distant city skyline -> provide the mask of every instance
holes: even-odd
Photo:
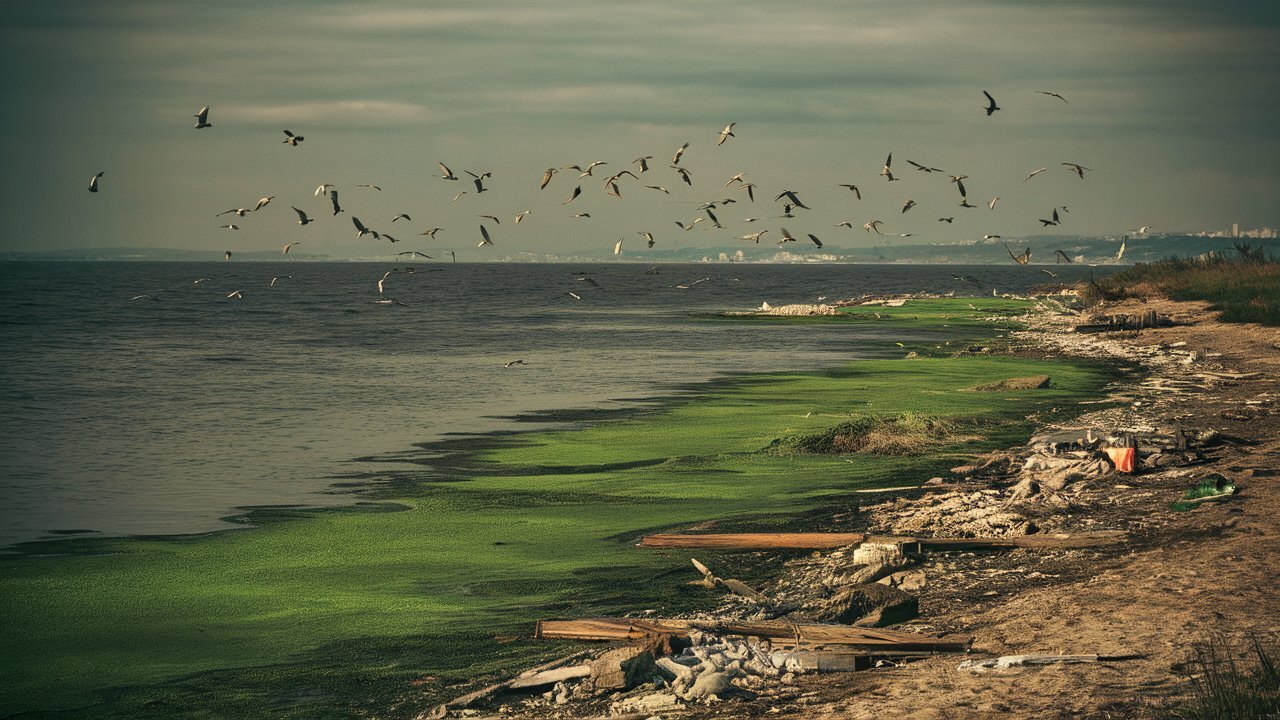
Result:
[[[354,241],[353,217],[396,240],[394,250],[453,250],[472,260],[496,254],[594,252],[624,239],[627,254],[642,255],[647,231],[661,248],[733,245],[743,235],[768,229],[763,242],[813,233],[834,244],[953,243],[995,234],[1013,238],[1046,232],[1114,237],[1146,225],[1158,232],[1212,232],[1226,216],[1243,228],[1275,228],[1280,194],[1280,8],[1264,2],[1026,4],[994,1],[944,3],[365,3],[6,3],[0,9],[7,117],[0,141],[7,227],[0,251],[135,246],[249,252],[300,242],[294,252],[322,252]],[[783,216],[782,190],[792,190],[808,207]],[[320,184],[334,183],[344,212],[335,216]],[[217,216],[270,196],[275,200],[257,212]],[[679,167],[690,172],[690,185],[671,166],[674,152],[686,142]],[[962,207],[953,175],[963,175],[971,208]],[[588,177],[564,168],[604,160]],[[621,176],[611,197],[604,180],[625,169],[639,177]],[[196,129],[196,114],[207,104],[210,127]],[[284,142],[286,128],[306,138],[294,147]],[[879,174],[889,152],[895,183]],[[754,202],[731,176],[754,183]],[[495,246],[478,249],[483,223]],[[315,220],[299,228],[293,205]],[[733,122],[734,135],[717,146],[721,129]],[[987,90],[1002,108],[987,117]],[[441,179],[440,160],[460,179]],[[652,154],[647,173],[632,161]],[[468,171],[487,176],[480,192]],[[544,169],[559,170],[540,191]],[[880,236],[862,227],[881,219]],[[100,171],[99,192],[85,191]]]

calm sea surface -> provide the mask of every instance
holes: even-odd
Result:
[[[380,263],[0,263],[0,545],[78,530],[109,534],[195,533],[230,527],[219,519],[246,505],[349,503],[330,486],[345,477],[389,468],[362,458],[393,456],[446,435],[511,428],[511,414],[562,408],[608,408],[729,373],[810,368],[868,355],[887,340],[875,327],[707,322],[705,314],[868,293],[954,290],[963,295],[990,295],[992,290],[1019,292],[1050,279],[1040,269],[1019,266],[785,265],[659,265],[566,265],[482,264],[417,265],[416,272],[389,275],[381,296],[376,283],[391,266]],[[1112,272],[1102,268],[1054,267],[1064,281]],[[405,305],[376,304],[391,297]]]

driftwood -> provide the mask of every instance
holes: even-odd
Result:
[[[507,684],[507,689],[513,690],[551,685],[561,681],[581,678],[589,676],[591,672],[591,664],[580,665],[557,668],[535,673],[531,675],[519,677]]]
[[[639,546],[657,548],[768,549],[829,549],[864,543],[897,544],[908,550],[971,550],[1016,548],[1035,549],[1061,549],[1095,547],[1123,543],[1125,534],[1119,532],[1096,532],[1092,533],[1028,535],[994,538],[932,538],[873,536],[856,533],[756,533],[734,534],[665,534],[645,536]]]
[[[1063,533],[1012,536],[996,538],[942,538],[920,537],[868,536],[866,543],[897,544],[906,552],[958,550],[993,550],[1018,548],[1048,550],[1097,547],[1121,544],[1126,540],[1123,531],[1100,531],[1101,532],[1067,534]]]
[[[580,651],[569,656],[556,659],[526,671],[516,678],[487,686],[453,699],[435,707],[428,717],[439,718],[445,717],[450,709],[463,708],[507,690],[519,687],[533,687],[540,683],[532,683],[531,679],[561,669],[573,662],[588,655],[590,651]],[[515,683],[525,683],[520,686]]]
[[[731,549],[829,549],[862,543],[867,535],[859,533],[738,533],[734,534],[658,534],[643,537],[639,545],[643,547],[660,548],[708,548]]]
[[[768,638],[774,645],[795,647],[802,646],[835,645],[849,649],[941,652],[956,652],[965,650],[971,641],[971,637],[954,635],[936,638],[905,632],[834,625],[792,623],[781,621],[742,622],[675,619],[592,618],[577,620],[540,620],[535,631],[535,638],[615,641],[620,640],[643,640],[662,635],[685,637],[693,630],[702,630],[719,634]]]

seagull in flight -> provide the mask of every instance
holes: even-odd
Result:
[[[545,170],[540,186],[540,189],[544,189],[548,185],[552,178],[558,171],[554,166]]]
[[[481,174],[477,174],[467,170],[466,172],[473,177],[473,182],[476,188],[478,194],[488,190],[483,185],[484,178],[491,177],[492,172],[486,172]]]
[[[781,245],[787,242],[797,242],[797,240],[784,226],[781,230],[782,237],[776,244]]]
[[[464,195],[467,194],[467,191],[459,191],[450,201],[450,202],[454,202],[456,201]]]
[[[384,284],[387,278],[392,274],[398,272],[398,269],[393,269],[385,272],[381,278],[377,282],[377,286],[379,294],[384,294]]]
[[[300,135],[294,135],[290,130],[286,129],[283,131],[287,138],[281,142],[287,144],[295,147],[304,140],[304,137]]]
[[[738,239],[741,239],[754,242],[754,243],[759,244],[761,237],[770,231],[766,229],[758,232],[742,236]]]
[[[655,245],[655,241],[653,237],[652,233],[646,231],[642,231],[637,233],[645,237],[647,242],[647,247],[651,248]]]
[[[1016,255],[1010,250],[1007,244],[1003,243],[1011,258],[1020,265],[1027,265],[1031,257],[1031,250],[1029,247],[1025,249],[1023,253]]]
[[[839,223],[834,227],[845,227],[850,229],[854,228],[851,222],[846,220]]]
[[[228,261],[230,260],[232,256],[232,252],[228,250],[229,251],[225,251],[224,256],[224,260]]]
[[[300,243],[300,241],[295,241],[287,244],[283,247],[282,254],[287,255],[292,247]]]
[[[954,217],[944,217],[942,218],[938,218],[938,221],[941,222],[953,223],[954,219]]]
[[[622,250],[623,243],[626,238],[620,238],[617,242],[614,247],[613,253],[615,256],[621,254]]]
[[[272,278],[269,284],[269,287],[274,287],[279,280],[283,279],[287,279],[293,277],[290,275],[285,275],[283,276],[276,276]]]
[[[514,223],[519,224],[525,217],[533,211],[527,209],[525,211],[518,213],[514,216]]]
[[[907,160],[907,162],[919,170],[927,173],[938,172],[946,172],[941,169],[922,165],[911,160]]]
[[[313,195],[317,197],[324,195],[335,185],[326,183],[318,186]]]
[[[343,211],[339,203],[338,194],[337,190],[331,190],[329,194],[332,206],[332,214],[335,216]]]
[[[676,150],[673,156],[671,163],[673,165],[677,165],[679,162],[683,154],[689,145],[690,143],[686,142]]]
[[[988,117],[992,115],[996,111],[1001,109],[996,103],[995,99],[985,90],[982,91],[988,100],[989,104],[985,109]]]
[[[717,146],[723,145],[728,137],[737,137],[732,131],[732,128],[737,124],[734,122],[730,122],[721,132],[720,130]]]
[[[874,230],[877,234],[882,234],[879,227],[884,221],[873,219],[864,224],[864,230],[868,232],[868,233]]]
[[[647,160],[653,159],[653,156],[641,156],[632,161],[633,164],[638,164],[641,173],[647,172],[649,168]]]
[[[1039,94],[1055,97],[1061,100],[1065,103],[1067,103],[1066,99],[1063,96],[1056,92],[1048,91],[1033,91]]]
[[[98,183],[99,179],[104,175],[104,172],[99,172],[92,177],[90,182],[88,186],[88,191],[93,193],[99,192]]]
[[[215,217],[227,214],[233,213],[240,217],[245,217],[249,211],[250,213],[252,209],[244,208],[236,208],[216,214]]]
[[[783,190],[773,199],[776,201],[784,197],[791,201],[789,203],[795,207],[806,209],[811,209],[802,203],[794,192],[790,190]]]
[[[1054,208],[1051,220],[1039,219],[1043,227],[1060,224],[1059,216],[1056,208]]]
[[[195,116],[198,121],[194,127],[197,129],[201,129],[211,127],[212,123],[207,122],[208,115],[210,107],[205,104]]]
[[[229,224],[220,226],[220,228],[234,230],[240,230],[239,226],[235,224]]]
[[[908,199],[905,203],[901,211],[902,214],[904,214],[911,209],[917,204],[914,200]]]
[[[264,196],[258,200],[253,210],[257,211],[268,205],[276,196]]]
[[[858,200],[861,200],[862,198],[859,187],[853,184],[841,184],[838,186],[847,188],[851,190]]]
[[[234,290],[226,295],[226,298],[231,299],[229,298],[243,299],[242,291],[238,290]]]
[[[669,190],[664,187],[652,185],[647,185],[646,188],[655,190],[661,192],[665,194],[669,194]]]
[[[404,213],[398,213],[393,217],[392,222],[394,222],[400,219],[404,219],[411,222],[412,218],[408,214]]]
[[[807,237],[813,242],[818,249],[822,249],[823,245],[822,241],[812,233],[807,233]]]
[[[444,228],[436,227],[429,230],[419,233],[419,235],[424,236],[429,236],[434,239],[437,232],[442,230]]]
[[[458,177],[446,166],[441,162],[438,161],[438,165],[442,173],[440,177],[447,180],[458,180]]]
[[[581,185],[577,185],[569,197],[564,200],[561,204],[567,204],[577,198],[581,194],[582,190]]]
[[[1120,247],[1115,257],[1116,261],[1122,259],[1127,247],[1128,236],[1127,235],[1122,238],[1122,241]]]
[[[427,255],[418,251],[403,251],[396,254],[400,256],[407,255],[416,257],[420,257],[426,259],[433,259],[432,256]]]
[[[360,238],[368,234],[372,234],[376,240],[379,238],[378,233],[368,228],[360,221],[358,217],[352,216],[352,222],[357,231],[356,237]]]
[[[1000,198],[999,196],[995,196],[989,203],[989,209],[993,210]]]
[[[1063,162],[1062,165],[1067,166],[1070,170],[1074,172],[1082,179],[1085,171],[1091,171],[1091,169],[1075,163]]]
[[[677,165],[672,164],[671,167],[676,170],[679,174],[681,178],[687,185],[691,186],[692,184],[690,174],[687,170]]]
[[[486,245],[493,245],[491,238],[489,233],[484,225],[480,225],[480,229],[481,233],[483,239],[482,240],[477,247],[482,247]]]
[[[310,218],[309,218],[303,210],[299,209],[294,206],[291,206],[292,208],[299,216],[298,223],[300,226],[304,226],[314,221]]]
[[[892,152],[890,152],[880,173],[881,176],[887,177],[888,181],[892,182],[898,180],[893,175],[891,171],[892,156]]]
[[[1039,174],[1046,171],[1048,167],[1042,167],[1032,172],[1025,178],[1024,178],[1023,182],[1027,181]]]
[[[516,360],[510,361],[504,364],[504,368],[510,368],[516,365],[526,365],[525,361],[522,359],[518,359]]]
[[[380,192],[382,191],[382,188],[379,186],[371,184],[357,184],[356,187],[370,188]]]

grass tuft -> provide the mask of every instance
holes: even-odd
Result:
[[[1250,639],[1249,647],[1242,660],[1238,658],[1224,638],[1216,637],[1197,646],[1186,665],[1191,685],[1191,699],[1167,709],[1159,717],[1163,720],[1238,720],[1248,718],[1276,717],[1280,712],[1280,675],[1274,659],[1274,649],[1268,650],[1257,636]]]
[[[818,454],[845,454],[864,453],[889,456],[908,456],[921,455],[939,446],[974,439],[959,432],[959,422],[915,413],[905,413],[900,415],[881,417],[862,417],[847,421],[818,433],[796,435],[776,440],[765,450],[775,455]]]

